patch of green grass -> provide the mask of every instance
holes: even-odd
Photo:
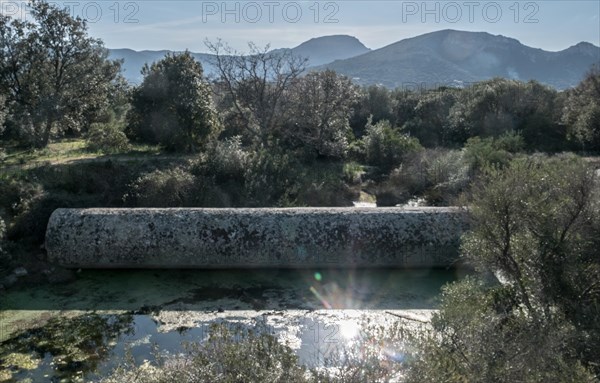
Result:
[[[37,150],[33,149],[24,149],[13,146],[7,147],[3,163],[3,165],[24,165],[24,164],[36,161],[46,161],[54,159],[66,158],[85,155],[94,156],[94,153],[86,153],[85,142],[84,140],[65,140],[49,144],[46,148]]]
[[[0,167],[8,167],[32,165],[43,163],[59,163],[71,160],[86,159],[126,156],[144,156],[161,154],[161,148],[157,146],[141,144],[132,144],[130,150],[108,156],[99,151],[90,151],[87,147],[84,139],[66,139],[50,143],[46,148],[40,149],[24,149],[9,145],[4,149],[3,154],[0,158]]]

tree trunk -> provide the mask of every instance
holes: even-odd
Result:
[[[54,120],[53,118],[49,117],[46,121],[41,135],[40,140],[37,141],[36,146],[39,148],[44,148],[48,145],[51,132]]]

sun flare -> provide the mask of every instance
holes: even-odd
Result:
[[[339,332],[340,334],[343,338],[348,340],[353,339],[359,334],[359,326],[355,321],[351,321],[350,320],[346,321],[343,321],[339,323]]]

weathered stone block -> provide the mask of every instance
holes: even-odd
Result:
[[[460,237],[466,227],[465,214],[457,208],[303,208],[281,209],[275,208],[253,209],[118,209],[99,208],[95,209],[58,209],[50,217],[46,235],[46,247],[50,260],[68,268],[226,268],[381,267],[446,267],[456,261]]]

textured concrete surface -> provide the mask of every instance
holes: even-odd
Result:
[[[350,208],[238,209],[103,209],[58,209],[50,217],[46,235],[46,247],[50,261],[72,268],[248,268],[357,267],[445,267],[456,261],[460,236],[466,228],[465,216],[460,210],[452,208],[380,208],[372,209]]]

